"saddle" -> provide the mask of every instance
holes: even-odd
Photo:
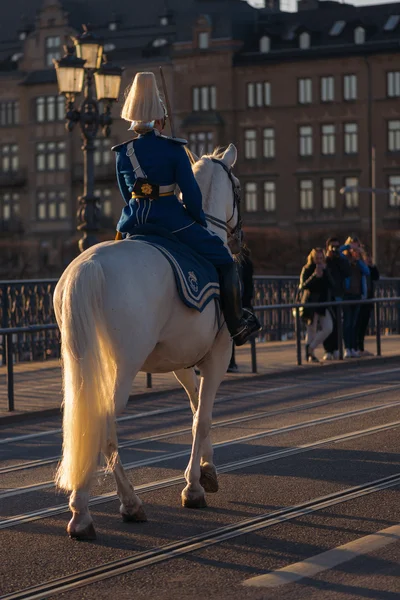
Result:
[[[176,236],[162,227],[148,224],[135,227],[135,233],[124,238],[130,242],[146,244],[153,246],[167,259],[171,266],[174,274],[177,290],[182,301],[185,305],[198,311],[202,312],[211,300],[220,298],[219,278],[216,268],[206,259],[178,240]]]

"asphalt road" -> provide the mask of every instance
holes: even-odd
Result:
[[[180,505],[183,472],[188,462],[191,439],[191,413],[183,391],[130,403],[118,427],[122,458],[145,506],[148,523],[123,523],[119,516],[119,504],[111,475],[100,472],[93,483],[91,509],[98,537],[94,543],[70,541],[65,531],[69,516],[67,497],[55,490],[52,481],[61,447],[60,419],[56,418],[23,421],[0,427],[0,598],[43,598],[143,600],[276,600],[400,599],[400,465],[399,442],[400,408],[400,367],[386,365],[360,366],[344,370],[306,370],[296,376],[255,378],[223,384],[215,404],[212,435],[220,486],[218,494],[207,494],[208,508],[200,510],[183,509]]]

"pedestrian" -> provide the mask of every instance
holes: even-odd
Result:
[[[243,233],[242,236],[242,249],[239,260],[238,267],[241,281],[242,291],[242,304],[243,308],[248,310],[253,311],[254,283],[253,278],[254,272],[254,268],[251,256],[250,250],[247,245],[243,241]],[[235,357],[235,347],[233,343],[232,348],[232,353],[230,363],[227,372],[234,373],[238,372],[238,366]]]
[[[335,235],[326,240],[326,265],[331,275],[334,282],[334,287],[332,293],[332,299],[339,303],[342,300],[345,292],[344,285],[346,278],[350,276],[351,270],[349,262],[342,252],[346,247],[341,247],[339,240]],[[331,314],[333,321],[333,328],[331,334],[325,339],[324,344],[325,354],[323,358],[324,361],[335,360],[339,358],[338,326],[336,309],[333,307]]]
[[[315,248],[310,252],[306,263],[301,272],[299,289],[302,294],[301,299],[301,304],[330,302],[334,288],[334,281],[326,265],[323,248]],[[325,307],[315,308],[308,308],[305,306],[301,313],[302,320],[306,323],[306,358],[307,362],[320,362],[315,355],[315,350],[328,336],[332,332],[333,324],[330,309]]]
[[[365,349],[364,342],[373,306],[372,302],[367,304],[361,304],[358,318],[357,331],[357,349],[361,356],[370,356],[373,354]],[[373,262],[370,252],[365,249],[362,249],[361,257],[368,267],[370,273],[366,276],[367,284],[367,299],[372,299],[374,296],[374,283],[379,280],[380,275],[377,266]]]
[[[347,249],[343,252],[348,258],[351,270],[351,275],[345,279],[345,291],[344,300],[359,300],[367,298],[367,277],[369,274],[369,268],[361,258],[361,248],[359,239],[355,236],[351,236],[346,241]],[[344,359],[360,357],[360,353],[357,349],[357,328],[360,309],[360,304],[353,304],[343,306],[343,333],[345,348]]]

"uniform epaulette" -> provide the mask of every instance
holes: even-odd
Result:
[[[133,138],[131,139],[116,145],[111,148],[112,151],[120,151],[122,148],[124,146],[132,141],[136,140],[138,138]]]
[[[182,138],[172,137],[164,135],[160,134],[162,135],[156,136],[160,138],[169,140],[180,145],[187,145],[188,143],[188,141],[186,139]]]

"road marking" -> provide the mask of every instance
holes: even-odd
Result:
[[[299,581],[304,578],[310,578],[322,572],[354,559],[362,555],[369,554],[392,543],[400,541],[400,525],[395,525],[378,532],[358,539],[307,559],[261,576],[254,577],[243,582],[243,586],[252,587],[273,588]]]

